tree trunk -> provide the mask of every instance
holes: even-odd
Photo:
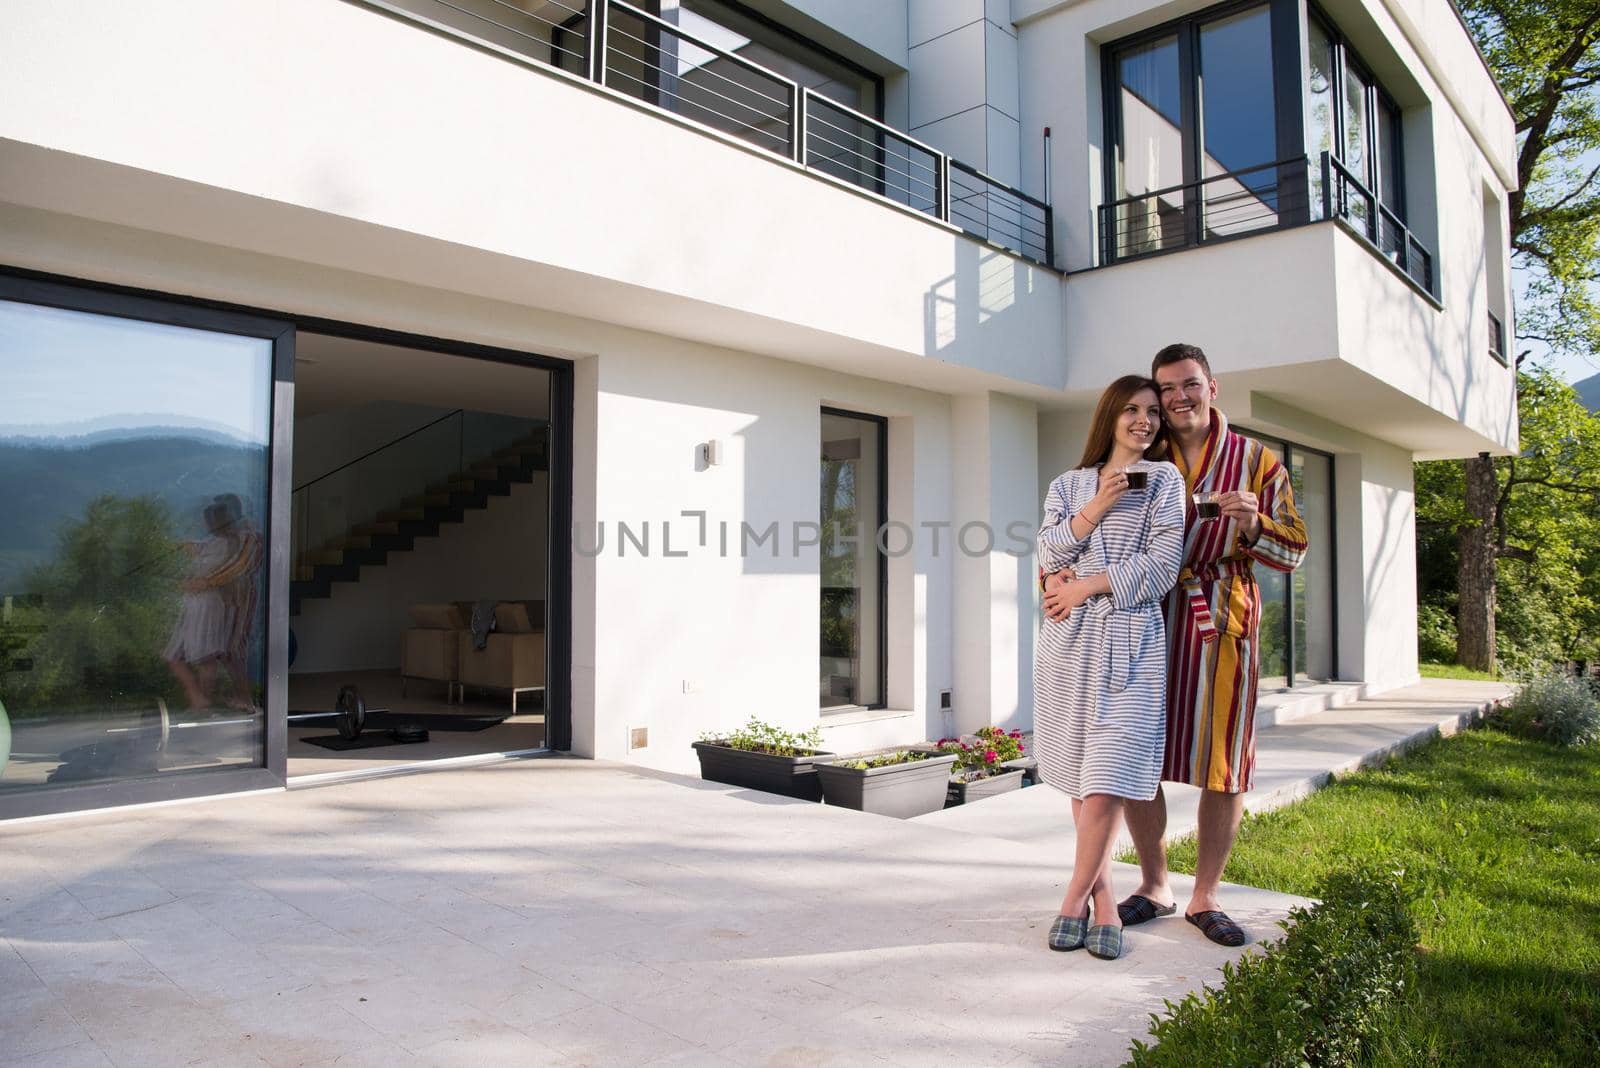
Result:
[[[1458,532],[1459,563],[1458,568],[1457,663],[1481,671],[1494,672],[1496,662],[1496,581],[1497,571],[1496,512],[1499,490],[1494,460],[1486,454],[1465,460],[1466,508],[1475,522]]]

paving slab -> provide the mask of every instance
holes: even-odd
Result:
[[[1337,686],[1318,690],[1329,698],[1329,707],[1313,712],[1300,709],[1257,732],[1257,768],[1254,789],[1246,795],[1246,811],[1261,812],[1283,806],[1325,785],[1331,776],[1371,764],[1435,736],[1455,733],[1512,692],[1507,684],[1459,680],[1427,680],[1419,684],[1340,704],[1343,692]],[[1052,788],[1040,786],[996,797],[978,806],[962,806],[916,818],[913,822],[1033,846],[1054,856],[1071,856],[1076,844],[1068,796]],[[1194,833],[1201,790],[1166,782],[1169,839]],[[1132,845],[1124,827],[1118,845]],[[1276,711],[1282,701],[1267,702]]]
[[[1129,931],[1125,956],[1114,963],[1048,949],[1043,942],[1070,873],[1070,851],[808,804],[639,768],[562,758],[533,758],[484,767],[0,827],[0,1061],[9,1064],[270,1064],[1100,1065],[1120,1063],[1162,1003],[1212,980],[1239,951],[1214,946],[1176,917]],[[1269,938],[1298,898],[1237,887],[1229,905],[1254,936]]]

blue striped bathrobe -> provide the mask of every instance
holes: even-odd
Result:
[[[1076,469],[1060,475],[1048,488],[1037,544],[1038,563],[1045,573],[1071,566],[1081,578],[1107,573],[1113,593],[1094,596],[1060,622],[1043,619],[1036,644],[1034,748],[1043,781],[1077,798],[1097,793],[1142,800],[1153,798],[1159,785],[1165,735],[1166,643],[1161,604],[1177,580],[1182,562],[1184,530],[1184,481],[1171,462],[1140,462],[1132,467],[1150,472],[1146,490],[1128,490],[1085,540],[1074,538],[1069,521],[1097,492],[1099,468]]]

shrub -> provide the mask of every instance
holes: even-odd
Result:
[[[1455,619],[1446,609],[1437,605],[1424,604],[1418,606],[1417,635],[1419,659],[1426,662],[1448,664],[1455,662],[1457,651],[1457,632]]]
[[[1600,739],[1600,703],[1592,687],[1583,680],[1561,673],[1551,672],[1536,676],[1529,680],[1509,702],[1490,717],[1491,724],[1514,735],[1564,746],[1587,744]]]
[[[1135,1041],[1129,1062],[1137,1068],[1204,1064],[1211,1068],[1270,1066],[1341,1066],[1362,1063],[1415,981],[1417,932],[1397,876],[1359,870],[1333,874],[1317,888],[1323,900],[1312,907],[1292,909],[1281,940],[1224,966],[1222,983],[1168,1004],[1165,1018],[1152,1014],[1153,1045]]]
[[[822,742],[820,728],[814,727],[804,732],[787,731],[752,716],[745,725],[725,734],[709,733],[702,735],[701,741],[713,742],[740,750],[761,752],[779,756],[793,756],[816,750]]]

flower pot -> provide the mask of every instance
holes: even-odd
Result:
[[[942,806],[950,768],[955,760],[954,754],[941,754],[927,747],[906,747],[913,751],[931,753],[926,760],[862,769],[841,765],[835,761],[818,762],[815,767],[826,804],[897,818],[908,818],[936,811]],[[904,750],[888,749],[852,755],[857,758]]]
[[[1040,782],[1037,759],[1031,755],[1027,755],[1003,763],[1003,767],[1019,769],[1024,772],[1022,783],[1023,787],[1036,785]]]
[[[778,756],[757,751],[739,750],[714,741],[697,741],[692,744],[700,760],[701,775],[704,780],[768,792],[809,801],[821,801],[821,788],[813,765],[817,762],[836,758],[837,754],[825,751],[807,750],[796,756]]]
[[[945,807],[969,803],[988,797],[1016,790],[1022,786],[1023,769],[1017,768],[993,776],[968,782],[958,782],[953,780],[949,781]]]

